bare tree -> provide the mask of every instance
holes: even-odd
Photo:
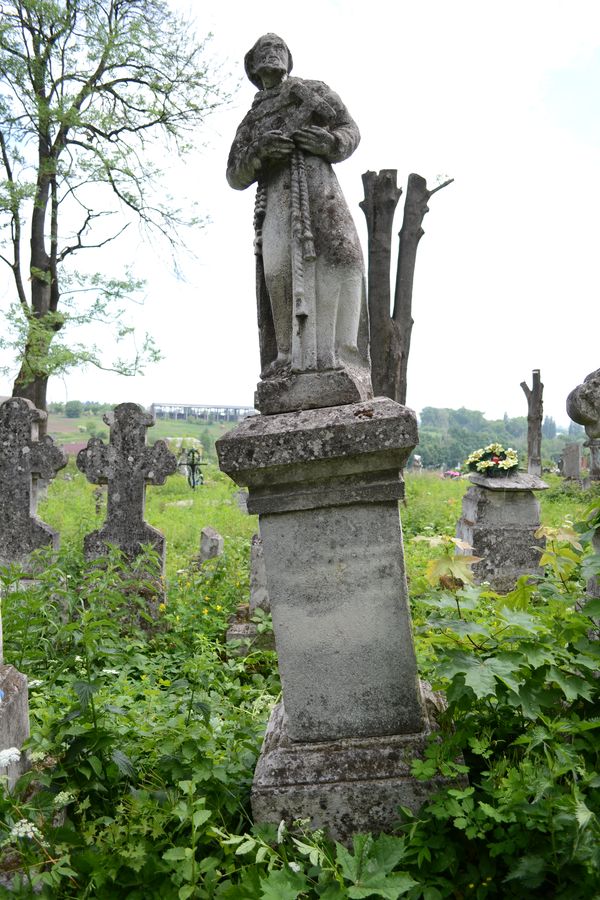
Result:
[[[375,394],[389,397],[402,404],[406,404],[407,386],[407,369],[413,323],[412,312],[412,297],[417,248],[423,234],[422,221],[428,210],[428,201],[433,194],[450,184],[455,179],[448,179],[430,191],[427,187],[426,180],[418,174],[411,174],[408,179],[402,226],[399,235],[399,251],[393,308],[390,315],[391,300],[390,279],[391,257],[391,235],[395,210],[402,192],[397,186],[397,169],[362,174],[365,198],[360,204],[366,217],[368,236],[368,299],[370,322],[370,339],[373,387]]]
[[[542,476],[542,456],[541,452],[543,413],[543,385],[540,379],[540,370],[532,370],[532,389],[524,381],[520,385],[526,396],[528,404],[528,474]]]

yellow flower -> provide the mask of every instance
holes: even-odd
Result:
[[[164,612],[166,609],[166,603],[162,602],[159,605],[159,610],[160,612]]]
[[[215,608],[217,611],[221,611],[222,610],[222,606],[219,604],[218,603],[215,607]]]
[[[207,615],[209,611],[207,610],[209,609],[205,608],[203,610],[203,614],[206,615]]]

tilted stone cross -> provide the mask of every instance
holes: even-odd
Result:
[[[84,541],[85,558],[92,559],[106,554],[108,543],[117,546],[131,559],[141,554],[141,544],[151,544],[164,562],[165,544],[164,536],[144,520],[146,484],[163,485],[167,477],[176,471],[177,461],[163,440],[157,441],[152,447],[146,446],[146,429],[154,424],[154,417],[135,403],[124,403],[117,406],[112,413],[104,416],[104,420],[110,427],[110,443],[106,446],[101,439],[92,438],[85,449],[79,451],[77,465],[91,483],[108,484],[107,517],[102,528],[87,535]]]
[[[34,550],[44,547],[58,548],[59,535],[36,516],[38,479],[51,480],[67,463],[67,456],[47,435],[38,441],[38,424],[46,418],[46,413],[35,408],[31,402],[23,398],[9,398],[0,404],[0,564],[17,563],[30,570],[29,556]]]

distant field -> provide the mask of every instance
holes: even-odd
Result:
[[[201,441],[207,455],[215,457],[214,442],[228,430],[234,427],[235,423],[208,423],[179,420],[161,420],[148,430],[148,442],[152,443],[158,439],[181,438],[195,438]],[[50,413],[48,423],[48,433],[60,445],[87,441],[90,437],[98,436],[107,441],[109,432],[108,426],[104,422],[101,415],[84,414],[77,419]]]

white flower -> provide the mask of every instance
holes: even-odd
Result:
[[[284,819],[282,819],[279,824],[277,832],[277,843],[281,843],[285,834],[287,830],[286,823]]]
[[[61,808],[66,806],[74,800],[74,796],[71,792],[65,791],[61,791],[55,796],[54,800],[54,804],[57,808]]]
[[[106,669],[102,669],[102,674],[109,675],[119,675],[120,673],[118,669],[104,668]]]
[[[0,768],[5,768],[10,765],[19,761],[21,756],[21,751],[15,747],[10,747],[0,752]]]
[[[28,819],[23,819],[13,825],[10,832],[8,840],[10,841],[22,838],[37,839],[40,843],[45,844],[42,834],[37,826]]]
[[[43,681],[39,679],[32,679],[28,681],[28,688],[36,688],[42,685]]]

